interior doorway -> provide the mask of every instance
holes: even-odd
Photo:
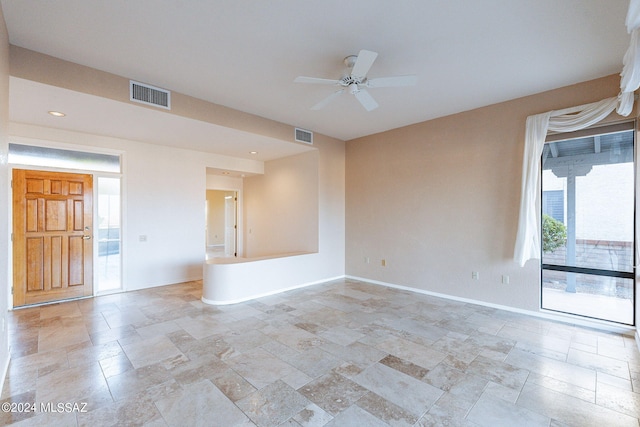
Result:
[[[211,190],[207,190],[206,199],[206,246],[207,258],[218,257],[237,257],[237,191]]]

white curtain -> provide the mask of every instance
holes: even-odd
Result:
[[[589,127],[605,118],[616,109],[619,100],[614,97],[594,103],[568,109],[548,112],[528,117],[526,123],[525,146],[524,152],[520,212],[514,256],[514,260],[522,266],[530,259],[540,259],[540,225],[537,201],[540,193],[540,180],[541,158],[548,130],[559,132],[571,132]]]
[[[530,259],[540,259],[540,225],[538,204],[540,176],[540,163],[547,131],[570,132],[588,127],[602,120],[615,110],[622,116],[628,116],[633,109],[634,93],[640,86],[640,0],[630,0],[629,6],[625,23],[631,36],[630,45],[623,59],[623,69],[621,74],[620,93],[617,98],[609,98],[599,102],[569,109],[544,113],[528,117],[526,123],[525,146],[523,165],[520,212],[514,255],[514,260],[522,266]]]
[[[630,114],[633,107],[633,92],[637,90],[640,86],[640,0],[630,0],[626,21],[627,30],[631,35],[631,39],[629,47],[623,59],[623,69],[621,75],[621,85],[620,83],[621,92],[619,96],[619,105],[616,111],[621,115],[626,116]]]

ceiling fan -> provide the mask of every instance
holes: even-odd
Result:
[[[367,74],[373,63],[377,57],[378,53],[366,50],[361,50],[357,55],[351,55],[344,58],[344,63],[349,71],[341,78],[337,80],[300,76],[293,81],[299,83],[304,83],[319,84],[341,86],[341,89],[333,93],[316,104],[310,109],[315,110],[322,109],[338,96],[347,90],[356,98],[367,111],[371,111],[377,108],[378,104],[365,88],[412,86],[416,84],[416,75],[409,75],[368,79]]]

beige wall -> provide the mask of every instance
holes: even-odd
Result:
[[[1,7],[0,8],[0,382],[4,379],[5,370],[9,359],[7,325],[6,321],[8,302],[8,293],[9,267],[8,263],[9,243],[9,220],[8,216],[9,194],[7,159],[8,145],[8,136],[7,131],[9,119],[9,43],[7,31]]]
[[[225,197],[229,192],[214,190],[207,190],[206,194],[207,206],[207,238],[206,243],[208,246],[217,245],[224,245],[225,233]]]
[[[525,123],[527,115],[583,104],[618,95],[620,77],[616,75],[454,115],[346,142],[347,231],[346,236],[346,270],[348,275],[526,310],[539,310],[539,268],[535,260],[520,268],[512,261],[519,207]],[[502,285],[502,275],[510,275],[510,285]],[[471,280],[472,271],[480,272],[480,280]],[[386,259],[386,268],[381,265],[381,259]]]
[[[318,152],[314,150],[306,153],[266,162],[264,175],[246,178],[244,182],[244,217],[245,257],[255,257],[296,252],[317,252],[319,235],[319,173]]]

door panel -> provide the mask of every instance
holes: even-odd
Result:
[[[44,289],[43,284],[44,277],[43,275],[44,259],[43,238],[27,238],[27,265],[32,266],[27,271],[27,291],[38,291]]]
[[[13,172],[13,241],[14,263],[14,306],[18,306],[92,295],[93,291],[92,278],[93,269],[92,264],[92,195],[92,175],[20,170],[16,168]]]
[[[45,200],[46,209],[45,216],[45,231],[67,231],[67,209],[65,200]]]
[[[50,270],[50,275],[51,285],[52,289],[58,289],[62,288],[63,256],[62,258],[63,251],[62,238],[59,236],[55,236],[51,238],[50,247],[50,257],[51,261]]]

